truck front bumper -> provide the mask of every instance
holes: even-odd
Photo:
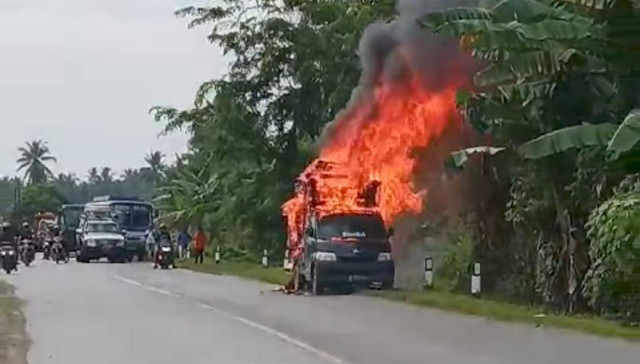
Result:
[[[393,261],[384,261],[382,262],[356,263],[334,262],[315,262],[315,266],[318,282],[324,286],[339,285],[370,286],[377,283],[383,287],[392,287],[395,276],[395,266]]]

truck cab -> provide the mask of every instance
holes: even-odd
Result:
[[[299,272],[313,294],[321,294],[325,288],[352,289],[356,287],[365,287],[376,286],[382,288],[391,288],[394,282],[395,268],[391,253],[390,238],[394,229],[387,231],[382,218],[378,213],[365,213],[349,212],[332,214],[322,216],[312,215],[308,220],[305,227],[303,238],[303,251],[299,263]]]

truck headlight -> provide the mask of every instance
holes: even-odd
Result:
[[[314,252],[312,256],[314,260],[319,261],[336,261],[337,259],[336,254],[331,252]]]
[[[120,247],[124,246],[124,240],[120,240],[116,242],[116,246]]]
[[[87,240],[87,246],[91,247],[95,247],[96,245],[96,241],[94,240]]]
[[[391,253],[387,252],[383,252],[378,254],[378,259],[376,259],[380,262],[385,261],[391,261],[392,259]]]

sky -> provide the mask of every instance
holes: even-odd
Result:
[[[170,161],[175,154],[186,149],[187,136],[181,134],[159,137],[162,125],[153,122],[149,109],[154,106],[190,107],[199,84],[224,74],[230,61],[224,58],[220,49],[207,43],[207,28],[187,29],[188,20],[174,17],[173,11],[196,1],[182,0],[0,0],[0,175],[16,175],[17,148],[32,140],[45,140],[59,162],[52,166],[54,173],[74,173],[83,179],[91,167],[111,167],[117,174],[124,169],[144,166],[144,155],[153,150],[163,151]]]

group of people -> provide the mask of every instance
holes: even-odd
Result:
[[[150,234],[147,241],[147,250],[157,266],[158,249],[163,246],[171,246],[172,250],[176,246],[177,256],[180,259],[190,259],[192,251],[196,264],[202,264],[204,261],[204,253],[206,246],[207,238],[202,226],[198,226],[193,238],[189,233],[187,228],[182,229],[177,235],[175,240],[176,244],[174,246],[174,240],[166,225],[160,224],[159,228],[154,234]]]
[[[40,239],[48,241],[52,241],[55,237],[59,237],[60,231],[55,226],[53,229],[46,231],[47,236],[37,236],[27,221],[22,224],[20,229],[16,229],[13,225],[7,222],[3,222],[0,227],[0,247],[4,249],[13,249],[24,261],[27,256],[23,255],[27,252],[31,252],[30,256],[35,256],[35,245],[36,239]],[[56,244],[61,244],[59,250],[64,254],[65,247],[62,239],[56,239]]]

